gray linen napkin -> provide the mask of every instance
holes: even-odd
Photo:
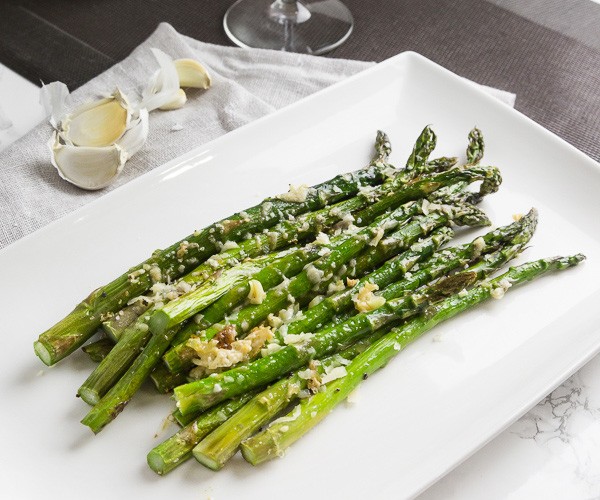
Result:
[[[169,24],[161,23],[153,34],[124,60],[73,92],[70,97],[69,108],[111,92],[117,86],[128,94],[140,91],[158,66],[150,50],[154,46],[174,58],[196,58],[207,67],[213,79],[213,86],[208,92],[189,90],[187,104],[180,110],[151,113],[149,138],[143,149],[128,161],[116,182],[104,190],[92,192],[84,191],[62,180],[50,163],[47,143],[52,131],[49,124],[44,122],[0,154],[0,248],[7,245],[140,175],[198,146],[367,68],[375,63],[327,58],[256,49],[245,50],[208,44],[181,35]],[[514,105],[515,94],[485,87],[488,92],[510,105]]]

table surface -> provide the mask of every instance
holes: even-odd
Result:
[[[600,5],[584,0],[520,2],[516,0],[412,1],[375,1],[344,0],[355,16],[356,28],[349,41],[329,56],[379,61],[405,50],[415,50],[456,72],[484,84],[516,92],[517,108],[594,158],[600,157]],[[221,29],[221,17],[230,3],[189,0],[153,2],[107,0],[92,5],[61,0],[42,3],[23,1],[0,4],[0,109],[14,124],[0,133],[0,150],[24,134],[43,119],[44,113],[38,101],[38,87],[33,82],[62,80],[74,89],[124,57],[162,21],[171,22],[180,32],[208,42],[230,44]],[[524,416],[419,497],[423,499],[585,499],[600,498],[600,355],[549,395]],[[136,18],[135,30],[122,28]],[[197,10],[197,17],[187,15]]]

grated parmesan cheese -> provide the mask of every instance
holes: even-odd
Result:
[[[294,185],[290,184],[289,192],[281,194],[276,197],[284,201],[299,203],[305,202],[310,189],[308,185],[304,184],[298,185]]]
[[[321,232],[319,232],[315,240],[315,244],[320,245],[327,245],[331,243],[329,237],[325,233]]]
[[[479,237],[473,241],[473,256],[474,258],[478,258],[481,254],[482,251],[485,247],[485,242],[482,237]]]
[[[303,345],[309,343],[313,338],[315,334],[307,332],[306,333],[292,334],[288,334],[282,335],[283,340],[284,344],[289,345],[298,346]]]
[[[306,270],[307,276],[309,280],[312,284],[316,284],[320,283],[323,278],[324,274],[324,271],[318,269],[313,265],[311,264],[307,266]]]
[[[221,249],[222,252],[227,251],[231,249],[237,248],[240,246],[234,241],[227,240],[222,246]]]
[[[328,285],[327,294],[328,295],[341,291],[345,289],[345,286],[343,280],[338,280],[335,282],[333,282]]]
[[[321,383],[326,384],[334,380],[345,377],[347,374],[346,368],[343,366],[339,366],[332,369],[327,373],[321,376]]]
[[[317,295],[309,302],[308,307],[309,309],[317,305],[323,301],[324,300],[324,296],[322,295]]]

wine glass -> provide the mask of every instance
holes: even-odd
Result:
[[[238,0],[227,10],[223,21],[225,32],[234,43],[242,47],[273,49],[299,53],[322,54],[336,48],[348,38],[353,28],[353,18],[347,7],[338,0],[318,0],[310,3],[294,0]]]

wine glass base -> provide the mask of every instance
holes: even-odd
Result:
[[[350,36],[353,28],[353,18],[347,7],[339,0],[323,0],[310,3],[299,3],[297,21],[282,19],[275,19],[272,13],[273,0],[239,0],[226,11],[223,23],[226,34],[236,45],[247,48],[261,48],[319,55],[327,52],[339,46]]]

